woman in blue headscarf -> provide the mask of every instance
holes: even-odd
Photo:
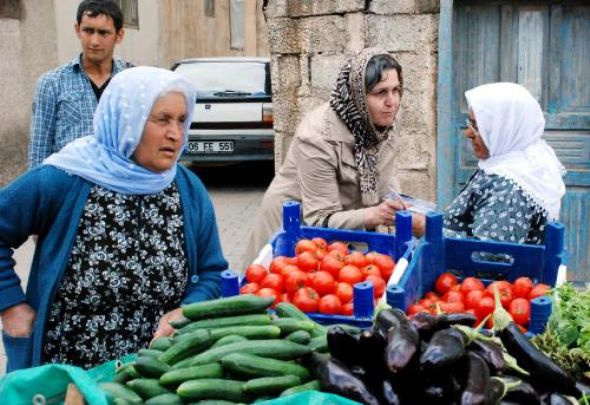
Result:
[[[148,344],[154,336],[170,334],[172,330],[168,321],[180,317],[180,304],[219,297],[220,272],[228,267],[221,250],[213,207],[204,186],[196,176],[176,163],[185,144],[196,97],[195,91],[185,79],[173,72],[153,67],[137,67],[122,72],[112,80],[101,99],[94,117],[94,135],[78,139],[45,160],[43,165],[24,174],[0,191],[0,312],[3,328],[2,334],[8,359],[8,371],[51,362],[65,363],[88,367],[135,352]],[[30,235],[39,235],[25,295],[14,270],[13,249],[25,242]]]

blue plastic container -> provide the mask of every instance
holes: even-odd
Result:
[[[536,283],[541,282],[555,287],[559,266],[565,262],[564,239],[564,226],[559,223],[548,223],[545,232],[545,245],[534,245],[451,238],[444,237],[442,229],[442,213],[429,213],[426,217],[426,233],[414,251],[407,269],[398,285],[387,287],[387,300],[390,305],[406,311],[409,306],[421,298],[427,292],[433,289],[437,277],[448,270],[456,275],[460,279],[470,276],[479,277],[486,285],[495,280],[504,280],[513,281],[520,276],[528,276]],[[541,297],[531,302],[531,320],[528,328],[533,334],[542,332],[551,312],[551,297]],[[478,258],[478,252],[509,255],[512,259],[510,263],[485,261]]]

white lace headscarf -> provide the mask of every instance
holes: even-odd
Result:
[[[478,165],[485,173],[499,175],[515,182],[531,200],[546,211],[551,220],[558,220],[561,204],[561,199],[565,193],[565,185],[562,178],[566,172],[552,148],[541,138],[544,132],[545,120],[540,105],[524,87],[514,83],[494,83],[479,86],[464,93],[475,118],[479,132],[489,152],[489,158],[479,161]]]

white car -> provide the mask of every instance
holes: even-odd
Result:
[[[218,58],[199,58],[182,60],[174,64],[173,70],[189,79],[197,89],[196,107],[192,119],[187,146],[182,155],[182,160],[198,162],[230,162],[264,160],[274,160],[274,138],[269,59],[256,57],[220,57]]]

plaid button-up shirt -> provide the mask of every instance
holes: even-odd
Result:
[[[39,79],[35,91],[32,108],[31,123],[31,130],[29,142],[28,157],[29,169],[41,164],[46,157],[60,150],[68,143],[76,139],[93,133],[93,115],[98,103],[90,81],[90,80],[81,66],[81,54],[71,62],[45,74]],[[125,69],[129,65],[119,58],[114,56],[112,76]]]

